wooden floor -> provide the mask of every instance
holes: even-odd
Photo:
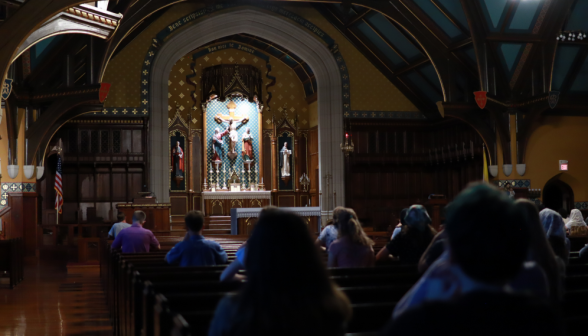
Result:
[[[54,335],[86,335],[93,336],[112,335],[112,330],[103,292],[99,280],[97,271],[84,273],[77,271],[72,271],[79,274],[67,274],[66,263],[67,258],[64,254],[57,252],[42,253],[41,259],[27,259],[25,263],[24,281],[12,290],[0,287],[0,336],[10,336],[33,335],[37,336]]]

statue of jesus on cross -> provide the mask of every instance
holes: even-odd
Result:
[[[223,115],[219,113],[215,116],[215,120],[219,123],[228,123],[230,143],[229,144],[229,152],[227,155],[230,159],[234,159],[237,155],[235,148],[238,140],[238,136],[237,129],[240,125],[246,123],[249,119],[246,117],[235,116],[235,112],[237,105],[232,100],[226,105],[229,110],[229,115]]]

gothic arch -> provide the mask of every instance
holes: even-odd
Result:
[[[221,13],[185,28],[172,35],[161,47],[156,55],[151,69],[149,85],[152,96],[151,107],[151,145],[150,180],[151,188],[161,202],[167,202],[169,198],[169,182],[167,177],[169,150],[167,144],[167,103],[168,78],[172,67],[177,60],[187,53],[210,42],[223,37],[240,33],[255,35],[274,42],[293,52],[306,61],[313,70],[317,79],[318,88],[319,142],[319,165],[320,177],[319,186],[322,193],[322,211],[332,210],[333,206],[344,205],[344,176],[343,155],[339,147],[343,134],[343,98],[341,73],[333,53],[322,43],[301,27],[279,17],[255,9],[245,8],[225,13]],[[329,182],[332,190],[326,191],[326,175],[332,176]],[[336,192],[335,204],[330,200]],[[328,210],[325,205],[330,203]]]

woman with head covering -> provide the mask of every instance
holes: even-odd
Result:
[[[541,223],[537,207],[532,201],[521,199],[515,202],[516,206],[522,210],[522,214],[525,216],[529,237],[529,249],[527,261],[534,261],[542,268],[545,273],[548,283],[549,290],[552,303],[558,304],[563,296],[563,284],[565,276],[565,265],[562,259],[556,256],[547,239]]]
[[[430,226],[431,220],[425,208],[421,205],[412,205],[408,210],[405,217],[406,224],[402,229],[402,231],[383,248],[379,252],[375,259],[379,261],[388,259],[390,255],[398,257],[401,263],[408,264],[417,264],[427,248],[436,234],[436,231]]]
[[[583,217],[581,211],[577,209],[573,209],[570,214],[569,219],[566,223],[565,226],[567,230],[570,230],[570,236],[577,235],[585,235],[587,231],[586,223],[584,222]]]
[[[320,254],[303,219],[294,214],[277,209],[268,209],[264,215],[260,217],[247,244],[245,259],[248,280],[237,294],[225,296],[219,303],[209,329],[209,336],[229,335],[233,336],[258,335],[270,335],[293,336],[303,335],[316,336],[339,336],[345,333],[346,324],[351,314],[351,308],[347,298],[329,278]]]
[[[547,238],[555,254],[567,264],[568,262],[570,247],[570,241],[566,236],[564,223],[561,215],[555,211],[547,208],[538,213]]]
[[[373,241],[367,236],[363,230],[355,212],[351,209],[339,207],[334,218],[338,226],[338,239],[333,242],[329,248],[328,267],[370,267],[374,265],[375,260],[374,251],[372,247]]]

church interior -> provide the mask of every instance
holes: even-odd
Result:
[[[215,309],[225,295],[253,287],[218,280],[227,263],[238,260],[244,243],[253,256],[256,230],[269,206],[301,218],[313,240],[320,242],[328,225],[341,219],[340,208],[351,209],[361,236],[371,243],[372,268],[333,267],[328,244],[319,252],[331,284],[347,298],[352,314],[344,329],[332,335],[379,336],[423,273],[392,250],[395,232],[409,230],[410,211],[424,211],[430,229],[453,244],[451,226],[469,185],[479,182],[508,199],[509,206],[523,202],[558,212],[567,247],[560,297],[556,304],[566,335],[578,335],[588,322],[588,249],[583,260],[581,249],[588,244],[588,229],[569,229],[575,215],[588,219],[588,146],[582,144],[588,128],[588,7],[588,0],[395,0],[291,1],[269,0],[234,1],[194,0],[0,0],[0,70],[3,74],[0,121],[0,335],[247,335],[235,332],[215,333]],[[189,216],[192,212],[203,218],[200,235],[219,244],[229,258],[221,265],[186,269],[163,262],[168,252],[190,236]],[[134,227],[138,212],[144,213],[144,225],[160,245],[156,251],[134,254],[113,250],[113,225],[123,218]],[[553,244],[541,210],[537,218],[548,233],[546,242]],[[331,335],[318,327],[303,334]],[[393,335],[410,335],[395,324]],[[552,255],[559,250],[544,244]]]

